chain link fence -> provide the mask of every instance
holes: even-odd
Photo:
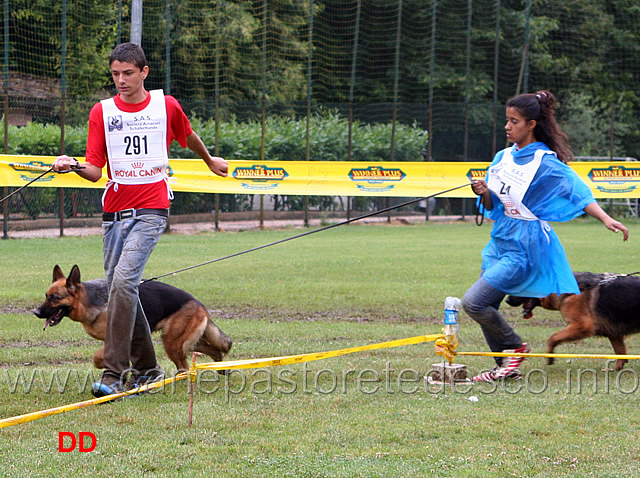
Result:
[[[151,68],[147,89],[161,88],[178,98],[191,119],[216,125],[205,139],[212,152],[233,159],[325,160],[326,151],[314,156],[311,146],[319,139],[304,126],[310,117],[334,115],[345,120],[340,127],[341,149],[330,158],[337,160],[381,160],[367,156],[370,137],[357,138],[352,131],[376,124],[390,125],[385,136],[376,139],[389,161],[489,161],[505,144],[502,123],[504,101],[515,94],[549,88],[560,100],[559,118],[577,156],[640,156],[640,11],[634,3],[620,0],[561,2],[442,0],[259,0],[230,2],[219,0],[106,0],[24,1],[6,0],[2,5],[3,99],[4,151],[11,154],[56,155],[63,152],[82,156],[86,138],[81,129],[94,102],[114,94],[106,60],[116,43],[131,40],[131,32],[138,30]],[[270,215],[301,215],[305,224],[310,216],[353,215],[398,200],[373,198],[222,196],[177,193],[171,212],[175,219],[197,216],[216,223],[223,215],[243,214],[262,223]],[[85,219],[99,221],[100,191],[86,189],[60,191],[29,187],[2,205],[6,233],[45,221],[56,221],[60,229]],[[439,200],[401,213],[420,215],[473,215],[473,203],[462,199]],[[278,135],[268,137],[269,118],[291,118],[298,121],[297,148],[280,147]],[[401,156],[396,133],[401,124],[423,131],[423,142]],[[241,131],[225,134],[225,125],[257,122],[263,130],[262,141],[248,147]],[[32,123],[42,125],[42,131],[30,130],[27,139],[19,132]],[[142,6],[141,17],[131,20],[134,6]]]

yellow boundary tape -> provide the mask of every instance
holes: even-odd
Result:
[[[164,386],[170,383],[187,378],[190,372],[184,372],[170,378],[128,391],[88,400],[45,410],[33,412],[10,418],[0,420],[0,428],[7,427],[32,421],[53,415],[83,408],[104,403],[128,396]]]
[[[517,356],[531,358],[581,358],[604,359],[620,359],[633,360],[640,359],[640,355],[591,354],[568,354],[546,353],[510,353],[488,352],[458,352],[454,355],[465,356],[479,356],[502,357]]]
[[[11,426],[32,421],[65,412],[96,405],[164,386],[173,382],[191,377],[191,381],[195,380],[196,369],[225,370],[278,366],[320,360],[357,352],[381,349],[422,343],[436,340],[444,337],[441,333],[432,335],[425,335],[362,346],[331,351],[269,358],[263,358],[211,363],[192,366],[190,371],[178,374],[174,377],[157,382],[129,391],[67,405],[30,413],[0,420],[0,428]]]
[[[625,359],[629,360],[640,359],[640,355],[579,354],[519,353],[479,352],[455,352],[458,343],[449,344],[443,334],[419,335],[418,336],[373,344],[330,351],[266,358],[262,358],[199,364],[192,363],[189,371],[182,372],[173,377],[128,391],[40,411],[0,420],[0,428],[7,427],[36,420],[57,414],[104,403],[131,395],[162,387],[173,382],[189,378],[192,383],[196,380],[197,370],[220,370],[243,369],[279,366],[321,360],[359,352],[377,350],[401,346],[417,344],[432,341],[436,341],[436,353],[443,356],[452,363],[455,356],[481,356],[502,357],[509,356],[557,358]]]
[[[196,366],[197,369],[227,370],[234,369],[243,369],[261,367],[268,367],[286,365],[319,360],[335,357],[358,352],[375,350],[422,343],[436,340],[445,337],[441,334],[436,334],[432,335],[423,335],[402,339],[356,347],[352,347],[333,351],[311,353],[279,357],[242,360],[201,364]]]

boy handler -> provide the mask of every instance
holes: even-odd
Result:
[[[103,246],[104,268],[109,289],[109,295],[104,354],[105,369],[98,382],[92,385],[92,395],[99,397],[138,387],[146,383],[163,379],[165,374],[158,366],[149,327],[138,299],[138,289],[146,263],[166,226],[172,193],[167,174],[169,146],[174,139],[183,147],[187,147],[202,159],[213,173],[223,177],[227,176],[228,164],[223,158],[211,156],[203,142],[192,129],[189,121],[177,100],[160,90],[148,91],[144,89],[144,81],[149,73],[144,52],[139,45],[124,42],[115,48],[109,60],[111,74],[118,92],[116,96],[97,103],[90,112],[86,157],[83,169],[74,169],[77,175],[96,183],[102,176],[102,168],[106,165],[109,179],[103,195]],[[64,155],[56,158],[52,167],[57,171],[68,170],[79,165],[75,158]]]

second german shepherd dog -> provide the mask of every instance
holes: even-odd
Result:
[[[509,296],[506,301],[510,306],[523,306],[523,318],[530,318],[535,307],[540,306],[546,309],[559,311],[568,325],[563,329],[551,335],[547,344],[547,353],[553,353],[554,348],[562,343],[594,336],[602,336],[608,338],[616,354],[626,355],[625,336],[640,332],[640,317],[638,313],[640,306],[640,277],[632,275],[622,275],[606,273],[574,272],[581,294],[552,294],[543,298],[528,298]],[[614,370],[621,370],[628,360],[618,359]],[[548,363],[553,364],[553,358],[548,358]]]
[[[139,287],[139,297],[151,330],[162,332],[163,345],[168,357],[172,360],[179,371],[188,369],[186,355],[193,351],[204,353],[219,362],[232,346],[232,340],[213,323],[204,305],[185,291],[158,281],[142,282]],[[56,265],[53,270],[53,282],[47,290],[45,301],[33,312],[37,317],[46,319],[44,327],[57,325],[66,316],[81,324],[87,334],[96,339],[104,341],[106,328],[108,293],[106,279],[99,279],[82,282],[78,266],[74,265],[68,277],[64,275],[60,267]],[[102,347],[94,354],[93,361],[96,368],[104,368],[104,351]]]

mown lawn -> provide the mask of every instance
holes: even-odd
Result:
[[[59,414],[0,430],[0,466],[3,476],[107,476],[145,473],[151,476],[290,476],[294,477],[413,476],[466,477],[490,476],[638,476],[638,365],[634,360],[620,373],[603,370],[605,362],[592,359],[563,359],[548,367],[542,358],[524,362],[524,381],[496,387],[488,385],[444,387],[425,384],[424,377],[439,359],[430,343],[353,354],[304,364],[237,371],[224,376],[202,371],[196,384],[193,427],[187,426],[188,388],[184,380],[146,396]],[[440,332],[444,298],[449,295],[461,296],[477,276],[481,253],[491,227],[456,223],[403,226],[346,226],[178,274],[162,279],[192,292],[211,310],[214,321],[235,340],[229,359],[267,357],[330,350]],[[6,285],[0,289],[0,419],[90,399],[89,384],[99,373],[91,366],[91,356],[99,345],[68,319],[47,331],[30,311],[42,300],[56,262],[66,272],[77,263],[86,279],[100,276],[102,267],[99,237],[3,241],[0,265]],[[147,276],[158,275],[297,234],[299,229],[163,237],[148,266]],[[626,243],[594,222],[580,220],[555,226],[575,270],[633,272],[640,270],[635,243],[639,224],[630,222],[631,240]],[[549,335],[564,325],[557,313],[539,310],[529,322],[520,318],[517,310],[503,311],[535,351],[543,351]],[[94,433],[97,447],[89,453],[58,451],[60,431]],[[461,313],[460,351],[486,351],[486,346],[477,326]],[[613,353],[607,339],[595,338],[559,347],[563,353]],[[458,357],[471,373],[492,365],[489,357]],[[175,371],[157,342],[162,366],[170,373]],[[640,353],[637,337],[628,339],[629,353]]]

